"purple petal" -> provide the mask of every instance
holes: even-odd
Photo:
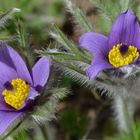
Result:
[[[0,69],[1,67],[0,72],[0,108],[3,107],[2,104],[3,106],[2,102],[3,104],[3,99],[2,92],[4,89],[5,88],[4,85],[6,82],[10,82],[13,80],[11,79],[16,79],[17,78],[17,74],[15,70],[13,68],[2,62],[0,62]]]
[[[2,62],[6,64],[10,67],[14,69],[17,73],[18,77],[27,81],[27,82],[32,84],[32,80],[29,72],[27,68],[25,63],[21,57],[14,49],[9,46],[6,45],[2,43],[0,45],[0,62]]]
[[[3,91],[4,84],[9,81],[10,82],[12,81],[10,80],[17,78],[17,74],[15,70],[4,63],[0,61],[0,94],[2,89]]]
[[[88,32],[88,33],[83,34],[80,39],[79,42],[81,47],[82,47],[88,50],[91,54],[96,55],[97,53],[101,53],[106,55],[107,54],[109,50],[108,43],[108,38],[106,36],[96,33],[92,32]]]
[[[51,65],[50,61],[48,57],[42,57],[35,65],[32,70],[32,74],[34,85],[34,87],[38,86],[38,85],[43,87],[46,83],[48,79],[50,71],[50,65]]]
[[[104,59],[101,55],[101,57],[99,56],[95,58],[94,58],[91,64],[92,65],[88,67],[86,71],[89,78],[89,80],[93,80],[99,73],[100,72],[103,70],[113,68],[113,66],[109,64],[110,63],[106,61],[108,60]]]
[[[5,132],[18,118],[22,117],[23,113],[12,112],[8,112],[0,111],[0,134],[1,136],[4,132],[5,134]]]
[[[27,101],[30,100],[36,99],[35,98],[37,95],[38,97],[38,92],[34,89],[31,87],[30,88],[30,92],[28,98],[27,96]]]
[[[1,98],[0,105],[0,111],[15,111],[12,107],[5,103],[4,98],[2,97],[0,97]]]
[[[36,99],[37,96],[39,96],[38,92],[34,89],[31,87],[30,86],[30,91],[29,95],[26,100],[24,104],[21,109],[17,110],[21,112],[24,111],[28,110],[29,111],[30,109],[31,111],[34,106]]]
[[[112,28],[111,32],[109,36],[109,45],[110,49],[115,45],[119,44],[120,43],[126,44],[129,45],[133,45],[138,48],[140,49],[140,28],[137,18],[133,12],[129,9],[125,12],[120,14],[119,14]]]

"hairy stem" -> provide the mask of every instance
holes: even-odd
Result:
[[[115,113],[118,127],[120,131],[124,131],[128,133],[131,133],[133,120],[134,108],[134,100],[130,97],[126,97],[119,95],[118,95],[114,97]]]

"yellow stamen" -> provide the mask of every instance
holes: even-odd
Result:
[[[5,102],[9,105],[16,109],[17,111],[20,107],[21,108],[25,101],[30,91],[30,88],[28,84],[25,84],[27,83],[23,80],[18,78],[13,80],[12,80],[11,84],[13,87],[13,89],[11,90],[5,89],[2,93],[2,94],[4,97]]]
[[[119,67],[130,64],[131,63],[138,58],[140,54],[139,53],[136,47],[134,46],[128,46],[128,50],[124,53],[126,54],[122,54],[120,50],[120,46],[121,48],[122,44],[116,44],[118,45],[114,46],[113,47],[110,51],[108,56],[110,64],[111,64],[115,67]]]

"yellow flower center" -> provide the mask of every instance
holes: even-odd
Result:
[[[20,107],[21,108],[25,101],[28,95],[29,95],[30,89],[29,85],[27,84],[26,83],[24,80],[18,78],[13,80],[12,79],[11,86],[14,88],[10,90],[6,89],[2,92],[2,94],[4,97],[5,102],[9,105],[16,109],[17,111]]]
[[[124,52],[122,51],[121,50],[122,44],[116,44],[118,45],[114,46],[113,47],[110,51],[108,56],[110,64],[111,64],[115,67],[119,67],[130,64],[131,63],[139,57],[139,53],[136,47],[134,46],[130,46],[132,45],[127,46],[127,49],[126,47]]]

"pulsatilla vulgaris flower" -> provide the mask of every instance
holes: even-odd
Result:
[[[46,83],[48,79],[49,75],[50,67],[50,62],[48,58],[47,57],[43,57],[36,63],[31,72],[29,72],[23,60],[20,56],[14,49],[9,46],[5,44],[1,43],[0,46],[0,135],[3,134],[8,127],[19,118],[23,116],[26,111],[30,110],[30,109],[34,104],[34,102],[39,93]]]
[[[115,22],[109,35],[109,37],[107,37],[98,33],[90,32],[86,33],[80,37],[80,46],[88,50],[94,57],[91,63],[91,64],[87,70],[87,74],[88,74],[90,80],[94,79],[102,70],[115,68],[115,69],[119,68],[133,64],[135,64],[138,62],[140,54],[140,27],[137,18],[133,12],[129,9],[124,12],[119,14]]]

